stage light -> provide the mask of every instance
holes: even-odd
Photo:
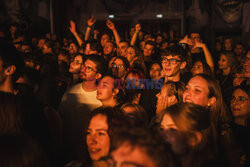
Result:
[[[163,14],[158,14],[157,13],[156,18],[163,18]]]
[[[110,14],[108,17],[111,19],[115,17],[113,14]]]

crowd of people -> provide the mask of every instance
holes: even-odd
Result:
[[[111,166],[152,167],[204,167],[208,166],[245,167],[250,166],[250,87],[250,59],[250,46],[244,44],[229,37],[224,37],[224,41],[216,41],[216,45],[214,50],[209,49],[199,32],[192,32],[184,37],[176,37],[173,31],[167,32],[148,32],[139,24],[131,27],[129,39],[124,38],[111,20],[106,20],[106,28],[110,31],[102,32],[94,28],[97,19],[93,16],[87,21],[86,31],[82,34],[77,31],[75,22],[71,20],[69,24],[70,37],[66,36],[59,40],[55,34],[31,34],[29,30],[23,31],[18,24],[14,23],[0,27],[0,166],[7,167],[55,167]]]

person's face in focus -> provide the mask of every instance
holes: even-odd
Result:
[[[218,62],[218,68],[222,70],[227,70],[225,69],[229,68],[229,65],[227,57],[223,54],[221,54]]]
[[[128,47],[125,52],[125,56],[130,63],[131,64],[132,63],[134,58],[135,58],[136,54],[134,48],[130,47]]]
[[[105,44],[105,43],[110,40],[110,38],[107,34],[103,34],[101,38],[101,44],[103,48]]]
[[[144,46],[143,55],[144,53],[144,57],[149,57],[153,55],[154,53],[154,46],[147,44]]]
[[[206,80],[199,76],[194,76],[196,77],[191,78],[188,83],[186,87],[186,89],[183,94],[183,102],[188,103],[193,103],[201,106],[206,107],[213,104],[215,102],[213,99],[214,97],[209,98],[209,93],[208,84]]]
[[[128,43],[126,42],[120,42],[117,50],[119,56],[125,56],[125,52],[128,46]]]
[[[224,48],[227,52],[228,51],[232,50],[232,40],[230,39],[225,39],[224,42]]]
[[[77,53],[78,49],[77,45],[74,43],[70,43],[70,46],[69,44],[68,50],[69,54],[73,54]]]
[[[186,65],[185,63],[181,62],[180,56],[178,55],[170,55],[166,56],[163,56],[162,59],[162,65],[164,73],[166,77],[172,77],[176,76],[180,74],[181,69],[184,69]]]
[[[200,42],[201,40],[200,39],[200,35],[197,33],[192,33],[190,36],[190,38],[193,44],[197,43],[195,42]]]
[[[98,79],[97,76],[97,69],[96,64],[92,61],[88,59],[83,63],[83,65],[81,67],[80,74],[80,78],[84,80],[85,81],[93,81],[97,79]]]
[[[197,74],[200,74],[204,72],[203,69],[203,65],[201,61],[196,61],[193,66],[191,70],[191,72],[193,76]]]
[[[115,80],[111,77],[107,76],[103,78],[102,79],[98,85],[97,88],[97,99],[102,101],[109,100],[113,99],[117,93],[114,89],[114,84]]]
[[[154,80],[157,80],[161,78],[161,70],[162,70],[160,65],[156,63],[152,65],[149,72],[150,78]]]
[[[92,160],[98,160],[103,157],[108,155],[109,150],[110,146],[110,138],[108,133],[108,129],[107,118],[105,115],[99,114],[91,118],[87,131],[86,141],[88,149],[89,154]]]
[[[231,100],[231,107],[232,115],[235,117],[243,117],[247,118],[250,114],[250,109],[249,111],[250,105],[249,96],[248,96],[246,92],[245,92],[241,89],[237,89],[233,92]]]
[[[115,53],[115,48],[113,44],[110,42],[106,42],[104,45],[103,51],[104,55],[112,55],[113,53],[114,51]]]
[[[156,165],[151,157],[146,153],[145,149],[138,146],[132,147],[130,143],[126,142],[123,143],[123,144],[111,153],[112,160],[115,166],[118,167],[124,166],[131,167],[156,167]]]
[[[119,59],[115,59],[112,66],[112,72],[115,77],[120,78],[121,78],[125,75],[126,71],[123,61]]]
[[[70,64],[69,72],[73,74],[79,74],[81,70],[81,67],[83,63],[83,60],[81,55],[76,55],[78,56],[75,56],[73,60]]]

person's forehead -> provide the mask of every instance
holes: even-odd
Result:
[[[89,59],[88,59],[83,63],[86,65],[96,68],[96,63],[93,61]]]
[[[191,37],[199,37],[201,36],[197,33],[191,33]]]
[[[113,78],[109,76],[105,76],[101,81],[102,83],[106,83],[110,85],[112,85],[114,83],[114,79]]]
[[[162,58],[169,58],[167,59],[174,58],[181,58],[181,56],[180,55],[176,55],[171,54],[167,55],[163,55]]]
[[[125,47],[129,46],[128,45],[128,43],[126,42],[121,42],[119,43],[120,47],[126,46]]]
[[[123,164],[135,164],[139,166],[155,166],[153,161],[147,153],[146,150],[147,149],[138,145],[134,146],[133,146],[128,142],[124,142],[123,144],[111,153],[111,155],[115,161],[120,163]]]
[[[233,93],[233,96],[238,97],[238,96],[242,96],[248,98],[249,98],[248,94],[243,90],[241,88],[237,88]]]
[[[123,61],[121,59],[117,59],[113,62],[120,64],[123,64]]]
[[[146,44],[145,47],[146,48],[154,49],[153,48],[154,46],[150,44]]]

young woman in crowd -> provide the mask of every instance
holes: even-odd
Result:
[[[145,66],[143,58],[141,53],[137,47],[133,46],[128,46],[128,47],[125,52],[125,56],[129,62],[130,63],[130,67],[133,68],[136,64],[138,67],[138,65],[142,66],[140,67],[143,68],[145,74],[146,70],[146,66]]]
[[[126,116],[133,127],[144,127],[144,128],[148,127],[148,117],[146,111],[138,104],[130,103],[126,103],[121,106],[121,110],[125,115]]]
[[[129,62],[125,57],[121,56],[118,56],[113,60],[112,65],[112,73],[115,78],[120,79],[123,81],[124,81],[125,77],[125,76],[127,72],[130,68],[130,66]]]
[[[222,93],[226,103],[229,104],[230,99],[228,99],[231,95],[232,94],[233,80],[233,74],[238,64],[234,54],[233,52],[222,52],[219,59],[218,64],[219,71],[217,71],[216,78],[219,82],[221,87]]]
[[[90,167],[105,166],[106,164],[105,162],[101,160],[104,157],[108,156],[110,148],[111,142],[111,136],[120,128],[124,125],[119,113],[108,107],[109,108],[99,108],[90,113],[87,130],[84,132],[84,141],[83,158],[82,162],[78,162],[74,161],[70,162],[66,167]]]
[[[80,82],[81,80],[80,75],[81,67],[83,63],[83,56],[81,54],[77,54],[72,60],[70,63],[69,71],[72,75],[72,81],[70,85],[73,85]]]
[[[249,84],[244,86],[239,86],[235,87],[231,98],[231,110],[233,117],[233,121],[231,126],[232,130],[232,133],[237,145],[238,151],[237,151],[239,159],[237,164],[243,164],[246,166],[250,164],[250,143],[249,145],[250,137],[250,126],[249,128],[250,122],[250,109],[249,111],[250,105],[250,98],[249,100],[250,94],[250,88]],[[242,159],[245,155],[246,158]]]
[[[201,106],[206,107],[210,109],[210,115],[211,121],[215,123],[216,127],[220,129],[219,131],[223,130],[221,129],[224,123],[228,123],[229,122],[231,118],[229,113],[223,101],[222,95],[220,89],[220,87],[216,80],[214,79],[210,76],[203,74],[197,74],[190,79],[183,94],[183,102],[188,103],[192,103],[197,104]]]
[[[104,76],[100,81],[97,87],[97,99],[101,101],[103,105],[103,107],[109,107],[118,108],[122,105],[124,96],[123,94],[122,87],[122,82],[121,84],[120,80],[115,80],[113,77],[109,76]]]
[[[193,61],[193,65],[190,71],[191,72],[193,76],[197,74],[205,74],[210,76],[214,76],[212,71],[211,70],[211,69],[208,65],[207,63],[200,59],[195,59],[197,60]]]
[[[184,167],[197,167],[220,166],[217,158],[217,154],[216,141],[217,139],[214,127],[212,125],[209,118],[209,111],[205,108],[201,106],[193,104],[185,103],[180,103],[169,107],[164,111],[162,119],[160,123],[164,135],[167,142],[171,144],[171,147],[173,151],[178,158],[177,159],[179,162],[179,166]]]
[[[157,61],[156,61],[152,63],[149,70],[149,74],[150,78],[156,81],[158,81],[161,77],[162,79],[162,74],[161,76],[162,71],[162,67],[161,62]]]

